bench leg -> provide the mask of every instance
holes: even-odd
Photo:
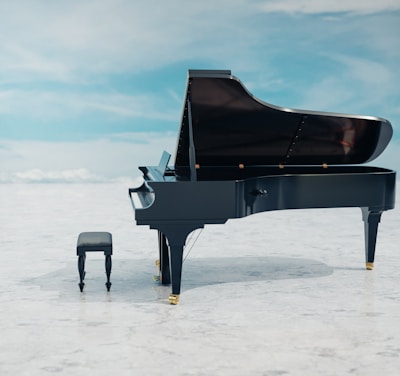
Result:
[[[78,258],[78,268],[80,279],[79,287],[81,292],[82,292],[85,284],[84,284],[85,272],[85,260],[86,256],[84,255],[80,255]]]
[[[112,264],[111,255],[106,255],[105,258],[105,264],[107,279],[106,285],[107,289],[107,291],[110,291],[111,284],[110,279]]]

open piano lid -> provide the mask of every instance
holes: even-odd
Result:
[[[182,172],[201,167],[246,166],[323,165],[361,164],[372,160],[381,154],[389,142],[393,132],[390,122],[384,119],[375,117],[297,110],[277,107],[255,98],[230,71],[221,71],[189,70],[183,113],[175,160],[175,169]]]

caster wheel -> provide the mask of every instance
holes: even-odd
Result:
[[[169,299],[169,303],[172,305],[177,305],[179,302],[179,295],[177,294],[170,294]]]

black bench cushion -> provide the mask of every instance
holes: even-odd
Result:
[[[78,253],[80,249],[81,250],[93,251],[94,250],[103,250],[112,248],[112,237],[111,233],[105,232],[84,232],[79,234],[77,245]]]

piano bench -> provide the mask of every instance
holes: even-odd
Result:
[[[110,279],[112,264],[111,258],[112,252],[112,237],[111,233],[105,232],[83,232],[79,234],[77,245],[78,268],[80,279],[79,288],[82,293],[84,287],[85,269],[86,252],[104,252],[105,258],[105,266],[107,278],[106,286],[108,291],[110,291],[111,284]]]

